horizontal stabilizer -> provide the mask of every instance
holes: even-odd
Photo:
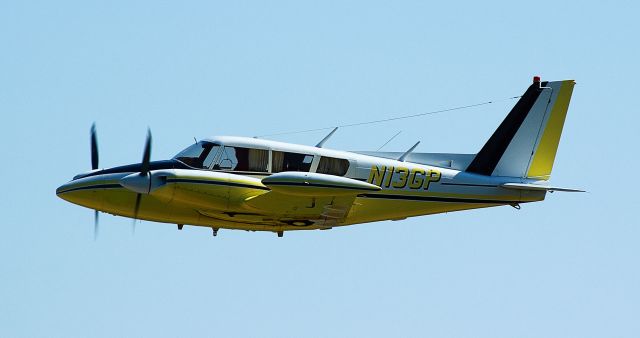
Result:
[[[516,183],[505,183],[500,186],[507,189],[522,190],[548,191],[551,192],[557,191],[564,192],[585,192],[584,190],[564,188],[547,186],[543,185],[536,184]]]

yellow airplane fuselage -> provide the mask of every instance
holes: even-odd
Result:
[[[57,195],[70,202],[111,214],[165,223],[188,224],[214,228],[214,235],[219,228],[282,232],[289,230],[329,229],[333,227],[447,212],[504,205],[519,207],[519,203],[542,201],[547,191],[576,191],[571,189],[553,188],[546,184],[550,176],[574,85],[572,80],[544,82],[537,76],[490,138],[477,154],[442,154],[412,153],[418,143],[404,153],[374,152],[349,152],[326,149],[322,147],[335,130],[314,147],[244,137],[218,137],[201,141],[185,149],[171,160],[150,162],[151,133],[148,138],[141,164],[98,170],[97,138],[92,128],[92,171],[78,176],[57,189]]]

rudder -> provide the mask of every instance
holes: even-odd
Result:
[[[550,178],[566,116],[575,83],[573,80],[568,80],[551,83],[551,85],[558,87],[556,91],[555,100],[548,118],[541,131],[541,135],[538,140],[528,168],[526,177],[547,180]]]

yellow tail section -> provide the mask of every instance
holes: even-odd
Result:
[[[527,172],[526,177],[531,178],[536,178],[544,180],[548,180],[551,174],[559,143],[569,105],[575,82],[571,80],[562,81],[555,102],[551,108],[550,114],[546,121],[546,124],[542,126],[540,138],[534,152]]]

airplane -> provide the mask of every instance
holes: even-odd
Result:
[[[91,128],[91,171],[79,174],[56,190],[56,195],[67,201],[95,210],[94,234],[97,234],[99,211],[126,217],[141,220],[176,224],[181,231],[185,224],[212,228],[214,237],[220,228],[272,232],[282,237],[285,231],[302,230],[327,230],[335,227],[388,220],[395,221],[417,216],[506,205],[519,209],[521,204],[544,200],[546,193],[557,191],[578,192],[583,190],[555,187],[548,184],[575,82],[571,80],[557,81],[543,81],[537,76],[477,154],[414,153],[419,142],[405,152],[384,152],[376,151],[354,152],[327,149],[323,147],[337,128],[315,146],[300,145],[248,137],[219,136],[201,140],[183,150],[169,160],[150,161],[152,133],[148,132],[141,163],[100,169],[95,124]]]

